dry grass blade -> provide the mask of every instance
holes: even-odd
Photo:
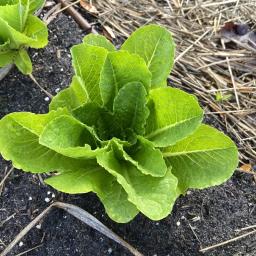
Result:
[[[256,230],[252,230],[254,231],[251,231],[242,235],[236,237],[225,241],[211,246],[204,248],[198,251],[203,252],[204,252],[215,249],[222,246],[238,240],[239,240],[248,236],[256,233]]]
[[[86,224],[116,242],[121,245],[128,250],[135,256],[143,256],[143,254],[142,254],[136,250],[136,249],[126,242],[112,231],[99,221],[93,216],[84,210],[78,207],[73,205],[60,202],[54,202],[26,226],[15,238],[5,249],[0,255],[0,256],[4,256],[8,254],[14,247],[32,228],[41,220],[46,216],[53,207],[56,207],[62,209],[66,211]]]

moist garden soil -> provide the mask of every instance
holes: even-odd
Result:
[[[192,190],[178,199],[171,214],[162,221],[154,222],[139,214],[134,220],[127,224],[117,224],[110,220],[98,198],[92,193],[81,195],[69,195],[60,193],[41,183],[38,176],[15,170],[5,182],[0,198],[0,250],[4,250],[4,245],[8,245],[17,234],[36,216],[49,205],[48,199],[72,203],[86,210],[92,214],[145,255],[156,256],[194,256],[198,255],[215,256],[238,256],[242,255],[251,256],[256,255],[256,236],[253,235],[203,254],[199,252],[200,248],[221,242],[241,234],[238,229],[251,225],[256,224],[256,185],[253,175],[236,172],[231,179],[223,185],[203,190]],[[126,250],[60,209],[53,209],[40,225],[31,230],[14,249],[10,255],[16,255],[34,247],[39,246],[24,255],[49,256],[94,256],[113,255],[120,256],[131,255]],[[70,17],[60,14],[49,26],[49,45],[43,50],[30,51],[34,66],[34,75],[40,84],[51,93],[55,95],[57,91],[69,85],[72,75],[71,58],[69,50],[72,45],[80,43],[85,34]],[[31,111],[37,113],[43,113],[48,111],[49,98],[27,77],[13,69],[10,73],[0,84],[0,117],[15,111]],[[0,181],[11,167],[11,163],[0,159]]]

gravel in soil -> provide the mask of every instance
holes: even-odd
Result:
[[[162,221],[156,222],[151,221],[140,214],[131,222],[127,224],[118,224],[111,221],[107,216],[101,203],[94,194],[76,195],[68,195],[59,193],[51,188],[41,184],[37,176],[15,170],[5,183],[0,199],[0,250],[4,249],[4,244],[8,245],[18,232],[24,227],[53,200],[59,200],[77,205],[88,211],[143,253],[152,256],[193,256],[200,255],[199,248],[218,243],[240,234],[236,230],[256,223],[256,190],[255,181],[251,175],[247,174],[236,173],[229,181],[220,186],[200,191],[192,191],[178,199],[172,213]],[[55,209],[17,245],[10,255],[14,255],[39,245],[40,246],[25,255],[45,256],[50,255],[75,256],[130,255],[127,251],[107,238],[83,224],[78,220],[59,209]],[[34,75],[41,85],[53,94],[68,85],[72,76],[71,57],[69,51],[72,45],[80,43],[85,33],[81,31],[74,21],[67,16],[61,14],[49,25],[50,39],[49,45],[45,49],[30,52],[34,65]],[[14,111],[31,111],[37,113],[44,113],[48,110],[49,99],[28,77],[21,75],[15,68],[0,84],[0,117]],[[256,255],[256,244],[255,235],[246,238],[214,250],[205,253],[206,256]],[[0,164],[0,181],[4,176],[4,172],[11,164],[1,159]],[[14,216],[5,222],[10,215]]]

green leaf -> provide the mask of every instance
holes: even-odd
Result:
[[[32,14],[44,6],[45,2],[45,0],[29,0],[29,6],[29,12]],[[22,0],[22,2],[24,2],[28,1],[28,0]]]
[[[51,120],[58,116],[63,114],[63,110],[56,112],[51,112],[47,114],[36,115],[31,113],[13,113],[6,116],[0,120],[0,151],[3,157],[7,160],[11,160],[14,167],[18,169],[23,169],[24,171],[36,173],[41,173],[53,171],[68,170],[76,168],[78,169],[83,167],[85,162],[84,160],[77,160],[63,156],[39,144],[38,140],[38,136],[42,131],[43,127]]]
[[[14,60],[18,52],[16,51],[15,51],[9,50],[11,51],[7,51],[1,52],[0,50],[0,67],[3,67],[11,63],[13,63]]]
[[[23,32],[24,27],[26,19],[26,10],[25,6],[24,6],[19,3],[18,3],[14,5],[10,5],[0,6],[0,19],[1,19],[8,23],[9,26],[16,30],[20,32]],[[0,34],[1,36],[1,31]]]
[[[32,64],[29,56],[26,50],[24,49],[20,49],[14,60],[14,62],[18,69],[24,74],[31,74],[32,72]]]
[[[153,220],[159,220],[165,217],[170,213],[174,203],[177,197],[176,189],[177,185],[177,179],[171,173],[169,169],[165,176],[160,178],[153,177],[149,175],[145,175],[141,172],[132,164],[127,161],[122,160],[117,158],[112,149],[108,152],[104,152],[98,155],[97,158],[98,163],[117,179],[118,183],[122,186],[128,195],[128,200],[136,206],[142,213],[148,217]]]
[[[118,123],[119,123],[123,130],[131,128],[136,134],[143,134],[145,130],[144,127],[146,123],[146,120],[149,114],[149,110],[146,106],[147,100],[147,93],[142,83],[136,82],[132,82],[123,86],[119,91],[114,101],[113,108],[114,115]]]
[[[39,49],[37,48],[42,48],[46,46],[48,42],[48,32],[46,24],[37,17],[32,15],[29,15],[26,24],[26,30],[25,28],[26,36],[30,39],[28,43],[28,46],[34,48]]]
[[[238,154],[236,146],[230,138],[217,130],[206,125],[201,125],[195,132],[185,139],[179,142],[175,145],[164,149],[163,154],[167,161],[172,167],[173,174],[178,178],[180,191],[185,191],[189,188],[197,188],[202,189],[211,186],[218,185],[224,182],[229,178],[230,178],[238,164]]]
[[[94,46],[86,44],[81,44],[72,47],[71,51],[73,60],[73,64],[75,71],[76,75],[81,77],[85,87],[89,100],[98,104],[101,105],[102,101],[100,93],[99,83],[100,79],[100,74],[104,63],[106,59],[108,52],[107,50],[101,47]]]
[[[77,108],[87,102],[88,98],[84,85],[80,77],[76,76],[73,76],[71,85],[67,88],[63,90],[54,97],[51,102],[49,108],[51,110],[56,110],[59,108],[67,107],[70,111]]]
[[[72,117],[67,115],[63,115],[54,119],[48,123],[40,136],[39,141],[40,144],[49,148],[56,152],[68,157],[77,158],[82,158],[86,159],[91,158],[95,158],[96,156],[102,149],[97,149],[98,140],[95,136],[93,129],[83,124],[76,119]]]
[[[155,89],[150,91],[150,100],[148,105],[150,112],[146,127],[146,133],[145,138],[153,142],[155,146],[160,147],[164,147],[175,144],[178,141],[184,138],[193,132],[200,124],[202,120],[203,116],[203,112],[198,103],[197,99],[192,95],[186,93],[178,89],[167,87],[169,88],[161,88]]]
[[[116,50],[114,45],[108,40],[103,36],[101,35],[90,34],[86,36],[85,36],[83,40],[83,43],[87,44],[104,48],[109,51],[114,51]]]
[[[138,29],[126,40],[121,48],[122,50],[126,50],[132,53],[138,54],[140,56],[144,59],[149,69],[152,74],[152,88],[162,86],[163,83],[167,78],[173,66],[174,62],[175,49],[175,45],[171,35],[169,31],[164,28],[157,25],[148,25]]]
[[[120,133],[121,129],[121,128],[118,123],[115,122],[114,116],[105,109],[96,104],[96,103],[91,102],[85,104],[78,108],[72,111],[72,115],[76,118],[81,122],[87,125],[92,127],[94,129],[101,140],[106,140],[110,138],[119,133]]]
[[[167,167],[163,158],[162,152],[158,149],[154,148],[154,147],[153,143],[147,140],[141,136],[139,136],[136,144],[133,146],[129,148],[125,148],[125,151],[123,151],[123,157],[128,161],[135,165],[141,172],[147,175],[150,175],[154,177],[164,177],[167,171]]]
[[[129,53],[125,51],[119,51],[117,52],[110,52],[107,57],[102,70],[100,80],[100,89],[103,102],[104,106],[105,106],[112,110],[113,106],[113,102],[120,89],[121,88],[128,83],[133,82],[138,82],[142,83],[148,92],[150,86],[151,74],[148,69],[143,59],[136,55]]]
[[[56,176],[54,176],[45,180],[45,183],[50,185],[56,189],[62,192],[73,194],[93,192],[97,193],[104,206],[109,217],[115,221],[121,223],[125,223],[131,220],[137,215],[138,211],[136,207],[132,203],[127,200],[127,194],[122,187],[116,182],[115,178],[100,166],[96,165],[92,162],[88,162],[84,167],[84,169],[78,170],[73,170],[68,172],[64,172]]]

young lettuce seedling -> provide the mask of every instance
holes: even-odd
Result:
[[[42,48],[47,45],[48,39],[48,33],[46,25],[38,18],[32,14],[37,10],[44,4],[44,0],[0,0],[0,68],[10,64],[14,63],[20,71],[24,74],[32,74],[32,64],[29,56],[27,52],[27,47],[38,48]]]
[[[5,159],[10,160],[16,168],[33,173],[46,173],[57,171],[57,175],[48,178],[45,182],[60,191],[73,194],[92,192],[97,194],[111,219],[117,222],[124,223],[130,221],[140,212],[153,220],[160,220],[170,213],[177,197],[190,188],[201,189],[220,184],[230,178],[238,162],[238,151],[232,140],[221,132],[207,125],[202,124],[203,112],[194,96],[175,88],[167,87],[167,77],[173,65],[174,60],[175,46],[171,35],[165,28],[154,25],[149,25],[140,28],[129,37],[118,52],[112,44],[100,35],[89,35],[85,37],[82,44],[74,46],[71,50],[75,72],[71,85],[54,97],[50,105],[50,110],[48,114],[14,113],[5,116],[0,122],[0,152]]]

